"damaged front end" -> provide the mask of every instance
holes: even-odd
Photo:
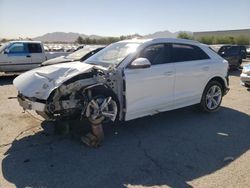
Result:
[[[124,98],[124,83],[122,70],[116,68],[108,69],[99,66],[95,66],[81,63],[80,68],[78,63],[70,63],[63,67],[59,65],[45,67],[25,73],[28,78],[28,84],[25,85],[24,75],[23,77],[14,79],[14,84],[17,88],[19,92],[18,97],[19,104],[26,110],[33,110],[47,120],[63,120],[80,118],[78,119],[87,118],[92,123],[98,124],[106,119],[114,121],[123,118]],[[44,69],[48,68],[51,72],[50,74]],[[52,69],[56,67],[55,72]],[[73,67],[68,65],[74,65]]]

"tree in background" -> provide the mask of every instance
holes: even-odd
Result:
[[[80,36],[79,36],[76,41],[76,43],[80,44],[84,44],[84,39]]]
[[[197,39],[197,40],[202,43],[207,44],[209,45],[214,44],[215,38],[214,36],[204,36]]]
[[[245,45],[250,44],[250,37],[247,37],[243,35],[240,36],[235,39],[236,44],[243,45]]]
[[[92,39],[88,37],[87,38],[83,38],[80,36],[77,38],[75,42],[79,44],[101,44],[105,45],[109,44],[123,40],[135,38],[140,38],[141,36],[137,34],[133,34],[135,35],[131,35],[116,37],[104,37],[97,39],[94,38]]]
[[[8,42],[8,40],[4,38],[3,39],[2,38],[0,42],[4,43],[7,42]]]
[[[236,37],[230,36],[205,36],[198,38],[195,39],[202,43],[210,45],[213,44],[232,44],[245,45],[249,45],[250,43],[250,37],[244,36],[243,35],[241,36]]]
[[[176,37],[179,38],[184,39],[188,39],[192,40],[193,38],[193,36],[185,32],[179,32],[178,36]]]
[[[215,38],[215,39],[214,43],[217,44],[235,44],[235,38],[231,36],[218,36],[216,37]]]

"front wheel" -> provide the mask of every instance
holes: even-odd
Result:
[[[116,100],[111,96],[96,96],[91,99],[87,105],[85,114],[88,119],[90,123],[95,124],[99,124],[105,121],[112,121],[112,122],[116,121],[118,113],[118,104]]]
[[[219,110],[222,100],[223,93],[222,90],[222,86],[219,82],[215,81],[212,81],[208,83],[203,93],[202,98],[200,104],[200,108],[202,111],[209,112],[213,112]]]

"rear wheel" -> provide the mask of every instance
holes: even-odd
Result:
[[[217,111],[220,107],[222,100],[223,92],[222,85],[217,81],[210,81],[207,85],[203,93],[202,98],[200,103],[200,107],[202,111],[208,112],[212,112]]]

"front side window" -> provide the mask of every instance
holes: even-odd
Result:
[[[91,64],[104,66],[108,67],[111,65],[117,65],[123,60],[130,54],[136,51],[138,46],[140,45],[140,43],[130,42],[119,42],[110,45],[102,50],[98,52],[86,60],[85,63]]]
[[[169,63],[170,61],[170,56],[168,48],[169,47],[164,44],[155,44],[157,45],[152,45],[148,47],[147,47],[141,52],[140,57],[147,58],[150,62],[152,65],[156,65],[160,64]]]
[[[171,53],[172,61],[175,62],[192,61],[196,60],[200,60],[209,59],[209,57],[203,50],[198,47],[193,45],[183,44],[172,44],[172,48]]]
[[[9,48],[9,52],[10,54],[21,53],[27,53],[27,48],[26,44],[22,43],[16,43],[12,44]]]
[[[42,53],[42,49],[40,44],[36,43],[28,43],[28,48],[30,53]]]

